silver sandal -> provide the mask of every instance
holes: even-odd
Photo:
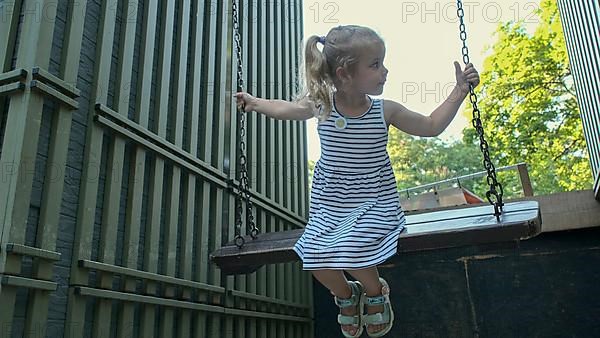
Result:
[[[360,337],[363,332],[364,328],[362,320],[362,310],[364,306],[363,297],[364,289],[361,283],[357,281],[356,282],[348,281],[349,285],[351,289],[352,293],[351,297],[346,299],[342,299],[335,296],[334,299],[336,304],[340,309],[350,307],[356,307],[356,315],[346,315],[338,314],[337,319],[338,324],[343,325],[351,325],[358,328],[353,336],[348,331],[341,330],[344,336],[350,338],[355,338]]]
[[[366,331],[369,337],[382,337],[390,331],[393,325],[394,315],[389,297],[390,291],[389,285],[383,278],[379,278],[380,282],[382,285],[381,295],[372,297],[365,296],[364,304],[368,306],[374,306],[383,305],[384,311],[379,313],[369,314],[363,314],[363,323],[365,328],[369,325],[385,325],[385,328],[380,331],[371,333],[367,329]]]

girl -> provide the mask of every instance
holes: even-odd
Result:
[[[308,221],[304,233],[295,245],[294,250],[302,260],[304,270],[310,270],[316,279],[331,291],[340,310],[338,322],[345,337],[359,337],[365,327],[369,337],[380,337],[389,332],[393,324],[394,316],[389,296],[390,289],[386,281],[379,277],[377,266],[396,253],[398,237],[405,226],[404,214],[400,206],[394,175],[386,148],[389,125],[416,136],[437,136],[448,126],[469,91],[469,84],[479,85],[479,75],[470,63],[463,70],[455,61],[456,85],[449,97],[428,116],[414,112],[391,100],[370,98],[381,94],[389,71],[384,67],[385,46],[381,37],[370,28],[352,25],[335,27],[324,37],[312,36],[308,38],[305,51],[305,89],[295,102],[261,99],[246,93],[236,93],[237,104],[247,111],[255,111],[276,119],[305,120],[315,116],[319,119],[318,130],[321,143],[321,156],[314,168]],[[344,271],[348,272],[356,281],[347,281]]]

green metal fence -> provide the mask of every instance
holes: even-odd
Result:
[[[0,337],[313,337],[312,277],[297,263],[267,266],[248,276],[225,277],[209,260],[209,253],[234,237],[235,198],[227,182],[236,177],[237,121],[232,95],[237,74],[233,71],[231,3],[227,1],[159,0],[80,1],[0,0],[0,232]],[[308,211],[305,123],[296,121],[275,121],[251,112],[248,117],[248,149],[251,183],[257,221],[263,233],[303,227]],[[290,99],[296,90],[297,57],[302,36],[302,2],[292,1],[240,1],[241,27],[247,90],[261,97]]]

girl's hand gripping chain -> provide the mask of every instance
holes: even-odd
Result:
[[[472,63],[467,64],[463,72],[460,65],[457,61],[454,61],[455,70],[456,76],[456,83],[464,94],[468,93],[470,90],[469,85],[471,85],[475,88],[480,82],[480,78],[478,72],[474,67]]]
[[[243,107],[245,112],[254,111],[255,109],[257,98],[245,92],[239,92],[235,94],[235,96],[237,101],[237,105],[238,109]]]

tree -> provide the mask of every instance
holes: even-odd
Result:
[[[529,35],[521,22],[510,22],[500,25],[496,32],[498,39],[491,48],[493,53],[485,59],[478,95],[485,133],[497,166],[508,165],[520,162],[528,162],[535,194],[545,194],[559,191],[590,188],[592,177],[568,59],[564,37],[556,2],[551,0],[543,0],[538,13],[540,23],[534,34]],[[476,132],[470,127],[463,132],[465,142],[472,144],[477,142]],[[470,116],[472,109],[470,103],[464,112]]]
[[[445,144],[437,139],[419,138],[410,136],[390,127],[388,150],[397,180],[397,185],[400,190],[448,178],[462,175],[482,170],[476,147],[468,146],[461,142],[450,144]]]

